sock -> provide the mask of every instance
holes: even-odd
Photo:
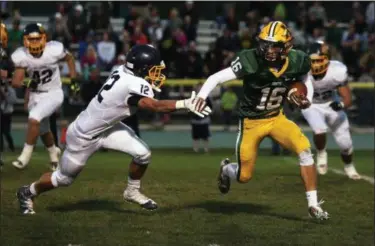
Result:
[[[238,165],[237,163],[231,163],[229,164],[225,166],[224,165],[223,171],[224,175],[228,176],[231,180],[235,180],[237,179]]]
[[[327,154],[326,153],[326,149],[321,149],[323,150],[317,150],[317,155]]]
[[[35,182],[31,184],[29,188],[30,192],[33,196],[36,196],[37,194],[35,187]]]
[[[310,191],[306,192],[306,196],[308,203],[308,207],[314,206],[318,206],[317,191],[315,190]]]
[[[19,160],[24,164],[28,164],[28,163],[30,160],[33,150],[34,146],[32,145],[30,145],[26,143],[25,142],[24,147],[21,154],[18,158],[18,160]]]
[[[57,152],[56,147],[57,146],[53,145],[52,146],[47,148],[47,149],[49,153],[51,163],[52,162],[58,162],[58,156]]]
[[[128,187],[126,188],[131,189],[138,189],[136,190],[140,189],[140,180],[134,180],[129,177],[128,180]]]

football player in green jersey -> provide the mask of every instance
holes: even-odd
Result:
[[[329,218],[328,213],[321,208],[322,202],[318,202],[317,193],[317,179],[316,170],[310,148],[309,141],[296,124],[286,118],[281,109],[283,102],[287,98],[289,102],[301,108],[306,108],[311,105],[307,98],[294,90],[288,90],[289,85],[296,82],[303,82],[306,75],[310,69],[310,57],[302,51],[292,49],[292,36],[285,24],[279,21],[267,23],[258,36],[258,45],[256,49],[250,49],[242,50],[234,59],[229,67],[210,76],[203,86],[198,95],[197,110],[204,108],[204,101],[213,88],[221,83],[235,79],[243,79],[243,97],[240,101],[238,111],[239,119],[239,131],[236,146],[237,163],[230,163],[228,157],[221,162],[218,183],[220,193],[227,193],[230,188],[231,180],[236,180],[241,183],[247,183],[252,177],[255,163],[260,142],[267,136],[271,137],[285,148],[291,150],[299,156],[300,169],[306,192],[309,216],[323,221]]]

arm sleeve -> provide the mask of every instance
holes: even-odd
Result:
[[[311,102],[312,102],[314,91],[313,85],[311,79],[309,79],[309,76],[307,76],[304,82],[307,88],[307,99]]]
[[[234,72],[231,67],[222,70],[210,76],[204,84],[198,94],[198,98],[199,97],[206,99],[209,94],[217,85],[237,78],[235,73]]]

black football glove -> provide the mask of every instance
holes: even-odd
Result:
[[[76,80],[78,79],[72,78],[70,82],[70,90],[76,95],[78,94],[80,90],[80,86],[78,81]]]
[[[335,101],[333,102],[329,105],[334,111],[339,111],[344,109],[344,103],[342,102]]]
[[[31,79],[29,80],[24,81],[24,85],[25,87],[30,89],[32,90],[36,90],[38,86],[38,85],[40,82],[39,80]]]

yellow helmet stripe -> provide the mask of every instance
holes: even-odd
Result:
[[[279,24],[277,20],[276,22],[273,22],[270,29],[268,36],[271,37],[273,37],[275,35],[275,31],[278,24]]]

